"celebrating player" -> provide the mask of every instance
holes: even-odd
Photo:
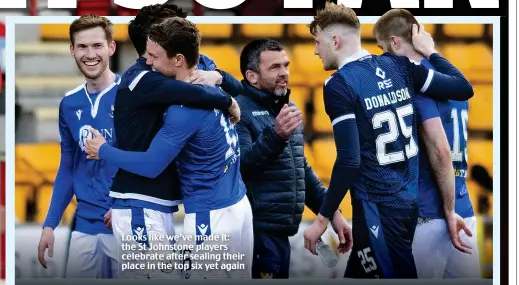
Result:
[[[231,92],[241,92],[242,87],[239,81],[222,71],[199,72],[188,81],[213,85],[221,83],[220,87],[196,85],[169,78],[162,73],[153,71],[150,65],[154,59],[152,55],[146,54],[146,45],[151,25],[159,23],[168,18],[179,16],[184,18],[187,14],[174,5],[150,5],[140,9],[135,19],[130,22],[128,29],[129,36],[139,56],[136,63],[123,74],[115,101],[114,124],[118,147],[124,150],[145,151],[163,124],[163,115],[169,105],[182,104],[206,108],[218,108],[227,111],[228,107],[234,119],[239,119],[239,109],[234,99],[220,89],[221,87]],[[181,199],[175,164],[171,163],[164,172],[153,179],[131,173],[122,169],[117,172],[109,195],[114,198],[114,208],[107,215],[107,224],[112,226],[119,248],[121,248],[123,240],[136,233],[143,237],[152,236],[163,236],[164,241],[156,240],[157,244],[169,243],[165,236],[174,234],[174,212],[178,211],[178,205]],[[140,277],[174,277],[168,272],[156,271],[148,272],[140,270],[128,271],[126,276]],[[201,69],[215,67],[206,57],[197,67]],[[153,242],[148,239],[145,243],[153,246]],[[188,48],[187,44],[182,46]]]
[[[148,33],[151,25],[170,17],[179,17],[186,18],[188,14],[176,5],[165,3],[145,6],[140,9],[135,19],[131,21],[128,30],[129,37],[142,62],[147,57],[146,52],[146,44],[148,37]],[[205,55],[201,54],[196,68],[190,77],[189,82],[195,84],[218,85],[228,93],[234,96],[242,93],[243,89],[242,85],[230,74],[222,70],[218,69],[214,61]]]
[[[239,137],[240,151],[240,170],[252,204],[254,220],[254,241],[253,278],[289,278],[292,251],[290,240],[299,230],[305,205],[315,213],[319,211],[326,189],[309,164],[304,153],[303,122],[301,111],[289,100],[293,94],[289,88],[290,76],[290,62],[284,47],[279,42],[268,39],[258,39],[250,42],[243,48],[240,57],[240,65],[243,78],[244,93],[237,100],[242,112],[242,117],[236,128]],[[346,253],[351,249],[351,229],[339,210],[336,210],[331,226],[339,236],[339,252]]]
[[[239,172],[240,154],[236,131],[227,114],[217,109],[210,110],[196,109],[185,106],[173,105],[167,109],[164,125],[155,137],[148,150],[144,152],[129,152],[117,149],[105,143],[105,139],[95,130],[96,138],[87,143],[90,156],[99,157],[110,162],[127,171],[150,178],[154,178],[161,174],[176,158],[185,213],[183,235],[193,236],[192,243],[200,244],[204,236],[221,236],[226,235],[232,240],[228,243],[223,243],[229,248],[224,251],[228,254],[245,254],[245,269],[230,271],[220,269],[210,270],[192,270],[184,273],[184,277],[206,278],[215,277],[251,277],[251,270],[253,246],[252,211],[246,195],[246,189]],[[188,81],[199,57],[200,34],[194,24],[187,20],[178,17],[169,19],[151,28],[147,48],[154,68],[165,75]],[[204,260],[195,261],[203,264]]]
[[[418,94],[415,99],[418,121],[421,125],[420,148],[428,150],[419,154],[419,189],[418,193],[419,219],[413,243],[413,252],[419,278],[480,278],[480,265],[477,247],[477,237],[476,220],[466,184],[467,162],[467,135],[468,101],[435,100]],[[386,52],[401,56],[405,56],[430,68],[435,69],[424,56],[414,49],[412,41],[412,25],[419,25],[416,19],[409,11],[402,9],[393,9],[383,15],[374,26],[374,33],[381,48]],[[463,227],[461,239],[459,233]],[[446,224],[445,219],[451,221]]]
[[[361,48],[360,23],[354,11],[341,5],[327,3],[324,9],[318,12],[309,27],[316,43],[315,54],[320,56],[325,70],[337,70],[324,84],[324,104],[333,126],[337,157],[332,173],[329,189],[316,220],[304,233],[306,247],[315,254],[315,244],[326,229],[328,222],[351,187],[352,193],[353,227],[353,247],[344,277],[359,278],[417,278],[416,270],[411,248],[417,217],[418,159],[417,131],[413,106],[416,91],[441,99],[466,100],[473,96],[472,86],[459,71],[435,51],[433,39],[422,31],[413,34],[413,44],[416,50],[423,54],[437,70],[441,70],[444,74],[430,70],[424,66],[411,63],[407,58],[385,54],[381,56],[372,55]]]
[[[108,19],[95,15],[85,15],[74,21],[70,26],[70,51],[87,82],[66,93],[59,106],[59,127],[61,151],[60,163],[47,216],[44,222],[38,249],[38,258],[41,265],[47,269],[47,265],[44,254],[48,248],[48,255],[52,258],[54,245],[54,230],[60,222],[64,212],[75,194],[77,200],[76,225],[71,237],[66,276],[70,278],[91,277],[89,278],[110,277],[101,273],[108,271],[102,264],[112,264],[108,270],[113,277],[118,273],[118,252],[113,234],[104,224],[104,216],[111,206],[111,199],[108,195],[110,185],[118,168],[105,161],[92,161],[86,159],[85,148],[85,141],[91,135],[89,131],[92,127],[98,129],[112,146],[115,142],[113,131],[113,106],[120,77],[109,69],[109,60],[117,48],[113,39],[113,25]],[[106,263],[106,259],[112,262]]]

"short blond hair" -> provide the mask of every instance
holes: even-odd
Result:
[[[392,9],[381,16],[377,21],[374,26],[373,31],[373,35],[377,37],[380,40],[385,41],[389,41],[392,36],[397,36],[402,38],[409,43],[412,43],[412,28],[413,24],[420,25],[414,16],[414,15],[407,10],[403,9]]]
[[[323,30],[330,26],[339,24],[340,25],[345,25],[352,28],[356,30],[360,30],[360,22],[354,10],[346,7],[342,4],[339,5],[332,2],[326,2],[324,9],[319,10],[313,20],[309,25],[310,33],[315,36],[319,27],[322,31]]]
[[[75,37],[76,33],[93,28],[101,27],[105,33],[107,42],[111,42],[113,39],[113,24],[110,20],[105,17],[93,14],[88,14],[80,17],[80,18],[73,21],[69,28],[69,35],[71,43],[74,44]]]

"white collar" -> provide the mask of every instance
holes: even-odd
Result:
[[[368,55],[370,55],[370,53],[363,49],[361,49],[361,50],[343,60],[344,61],[340,64],[339,69],[340,69],[344,66],[349,63],[357,60]]]

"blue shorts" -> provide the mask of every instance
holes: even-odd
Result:
[[[417,209],[397,209],[385,207],[384,205],[362,200],[352,199],[353,221],[352,220],[353,238],[353,246],[344,277],[349,278],[408,278],[417,279],[417,274],[414,259],[412,252],[412,244],[417,222]]]

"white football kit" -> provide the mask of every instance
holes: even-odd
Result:
[[[185,214],[184,223],[182,235],[191,237],[191,240],[186,240],[182,241],[184,246],[191,245],[194,249],[192,259],[186,258],[185,265],[191,263],[191,270],[182,270],[182,277],[186,279],[201,278],[251,278],[252,274],[253,242],[252,210],[247,196],[244,196],[239,202],[231,206],[207,212]],[[194,265],[195,262],[200,265]]]

